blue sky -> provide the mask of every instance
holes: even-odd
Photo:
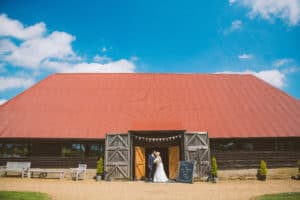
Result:
[[[1,0],[0,5],[0,103],[4,102],[51,74],[58,72],[134,72],[209,73],[251,73],[278,88],[299,99],[300,95],[300,0],[249,0],[209,1],[205,3],[201,1],[140,1],[88,1],[59,1]]]

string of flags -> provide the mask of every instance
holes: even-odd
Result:
[[[183,136],[179,135],[174,136],[159,138],[145,137],[141,136],[134,136],[136,140],[150,142],[159,142],[172,141],[178,139],[179,139]]]

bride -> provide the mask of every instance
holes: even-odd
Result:
[[[160,156],[160,152],[156,152],[155,156],[157,157],[154,160],[155,165],[156,163],[156,168],[153,179],[153,182],[167,182],[168,180],[167,176],[166,175],[162,161],[162,158]]]

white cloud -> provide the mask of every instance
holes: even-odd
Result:
[[[74,63],[74,64],[66,62],[58,62],[50,61],[48,60],[43,63],[43,67],[49,70],[52,70],[57,72],[68,73],[130,73],[134,72],[136,67],[135,67],[134,63],[129,61],[125,59],[120,59],[122,60],[114,61],[105,64],[97,63],[88,63],[84,62],[78,63]]]
[[[284,58],[283,59],[279,59],[274,62],[273,65],[273,66],[278,67],[291,63],[293,60],[294,59]]]
[[[251,54],[242,54],[238,56],[239,59],[246,60],[254,58],[253,57],[253,55]]]
[[[33,38],[40,37],[45,33],[46,29],[45,24],[43,23],[38,23],[36,24],[25,28],[22,23],[21,24],[18,20],[14,20],[12,19],[7,17],[7,15],[3,14],[1,15],[0,16],[0,36],[6,36],[24,40]]]
[[[0,62],[0,74],[6,72],[7,71],[5,67],[5,64]]]
[[[273,21],[277,18],[282,20],[288,24],[288,25],[293,26],[297,25],[300,19],[300,0],[243,0],[237,1],[233,0],[229,0],[229,5],[236,4],[241,5],[250,9],[248,16],[251,18],[258,16],[266,20]]]
[[[71,57],[75,55],[72,49],[71,43],[75,38],[71,35],[67,33],[63,32],[59,32],[55,31],[46,37],[42,38],[36,38],[24,41],[20,46],[11,51],[11,53],[5,56],[4,60],[12,64],[12,65],[25,67],[32,68],[38,68],[42,61],[49,58],[63,59],[69,57]]]
[[[45,30],[45,24],[41,23],[25,28],[21,22],[9,18],[5,15],[1,15],[0,27],[9,27],[10,31],[2,32],[0,30],[0,36],[7,36],[15,38],[24,39],[19,45],[12,42],[12,40],[6,39],[0,40],[0,62],[2,62],[15,66],[32,69],[37,73],[41,70],[46,70],[54,72],[134,72],[135,68],[134,60],[130,60],[124,59],[114,60],[110,57],[97,55],[94,58],[94,62],[87,62],[75,54],[72,48],[72,43],[75,39],[75,37],[65,32],[55,31],[49,34],[44,34]],[[105,46],[100,50],[103,52],[109,51]],[[33,30],[36,30],[35,34],[33,34]],[[38,27],[42,27],[43,29],[38,29]]]
[[[9,53],[10,52],[16,49],[17,48],[15,44],[8,39],[4,39],[0,40],[0,55],[3,54]]]
[[[284,87],[285,83],[284,84],[285,78],[285,74],[281,72],[278,70],[263,70],[265,71],[256,72],[252,72],[252,74],[265,81],[276,87],[280,88]]]
[[[230,26],[231,27],[226,28],[223,32],[225,35],[237,30],[240,30],[242,27],[243,22],[240,20],[235,20],[234,22],[233,20]]]
[[[265,70],[257,72],[251,70],[247,70],[240,72],[227,71],[223,72],[219,72],[217,73],[226,74],[251,74],[261,79],[274,86],[278,88],[283,88],[285,85],[285,73],[275,69],[271,69],[273,70]]]
[[[138,57],[133,57],[130,59],[124,59],[114,60],[110,57],[97,55],[94,58],[94,62],[88,62],[74,52],[72,47],[72,43],[75,39],[75,37],[65,32],[54,31],[46,35],[45,23],[39,23],[32,26],[26,27],[20,22],[9,18],[5,15],[0,15],[0,72],[5,71],[4,66],[18,66],[19,68],[28,68],[25,70],[16,70],[14,76],[0,76],[0,92],[11,89],[22,88],[26,89],[35,83],[34,77],[42,73],[54,72],[71,73],[78,73],[82,72],[89,73],[96,73],[125,72],[130,73],[135,71],[136,67],[134,63]],[[104,46],[101,51],[105,53],[108,49]],[[21,40],[17,42],[15,39]]]
[[[34,80],[30,78],[16,77],[0,77],[0,91],[2,91],[10,89],[23,88],[27,88],[34,84]]]
[[[284,74],[293,73],[300,71],[300,66],[294,66],[287,68],[282,70],[282,71]]]
[[[242,25],[242,21],[240,20],[236,20],[232,22],[231,27],[232,30],[240,29]]]
[[[235,3],[237,1],[235,0],[229,0],[229,4],[231,5]]]
[[[130,56],[130,60],[133,62],[135,62],[139,60],[140,59],[136,56],[132,56],[131,58]]]
[[[102,52],[106,52],[107,50],[106,46],[105,48],[104,46],[101,50]]]
[[[94,56],[93,60],[98,63],[105,63],[110,62],[113,60],[105,55],[103,56],[101,56],[97,54],[98,55]]]
[[[0,105],[4,104],[7,100],[5,99],[0,99]]]

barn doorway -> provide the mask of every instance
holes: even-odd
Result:
[[[147,162],[148,156],[153,152],[151,151],[156,150],[160,152],[162,158],[165,171],[169,179],[176,179],[178,166],[179,161],[183,159],[183,149],[182,151],[183,143],[183,132],[175,131],[171,131],[173,132],[167,131],[169,132],[133,132],[133,151],[134,149],[133,158],[133,176],[135,180],[146,180],[148,173]]]
[[[105,141],[105,160],[104,165],[106,173],[105,178],[106,180],[121,179],[139,179],[146,175],[146,149],[154,147],[162,148],[167,147],[168,149],[168,156],[169,160],[168,167],[169,172],[168,176],[172,179],[173,176],[177,174],[175,169],[177,164],[178,168],[178,160],[195,161],[195,169],[194,178],[202,178],[207,177],[210,171],[210,157],[209,138],[207,132],[186,132],[182,131],[156,132],[139,132],[129,131],[129,133],[107,133]],[[138,170],[141,169],[141,174],[140,178],[138,176]],[[139,162],[136,155],[142,155]],[[141,166],[138,168],[137,170],[137,166]],[[174,173],[172,176],[172,170]]]
[[[167,176],[169,175],[169,166],[168,159],[169,161],[168,148],[166,147],[157,147],[149,148],[151,147],[147,148],[146,149],[145,153],[146,159],[146,166],[148,165],[147,161],[148,155],[150,155],[151,154],[153,149],[155,149],[155,150],[160,152],[160,155],[162,158],[163,163],[165,171]],[[149,172],[148,171],[148,167],[146,167],[146,174],[147,176]]]

